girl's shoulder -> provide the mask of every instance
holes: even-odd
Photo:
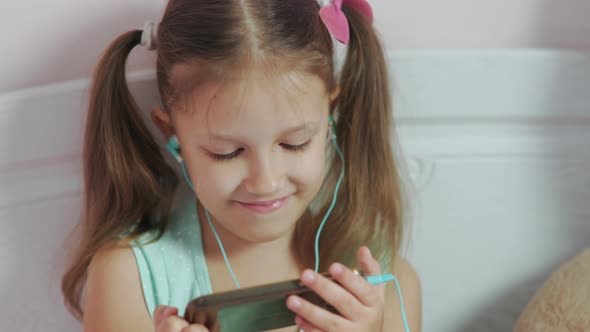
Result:
[[[422,293],[420,279],[418,273],[409,261],[398,255],[393,262],[392,273],[398,281],[401,294],[399,294],[395,283],[388,283],[386,289],[386,302],[384,318],[384,331],[404,331],[402,313],[404,311],[411,331],[416,332],[421,331],[422,311]],[[403,298],[403,311],[400,303]]]
[[[166,228],[161,237],[154,239],[153,234],[146,234],[146,238],[141,238],[131,243],[131,247],[134,255],[134,264],[138,267],[143,294],[148,311],[152,315],[156,307],[161,304],[177,307],[181,316],[187,304],[190,300],[204,294],[211,293],[211,288],[205,255],[202,243],[201,228],[196,211],[196,204],[194,200],[179,207],[172,212]]]
[[[200,227],[196,210],[196,203],[192,201],[187,201],[170,212],[166,224],[164,231],[158,239],[159,232],[156,228],[141,235],[136,239],[130,242],[132,247],[147,246],[164,246],[172,244],[177,245],[184,242],[194,243],[195,240],[200,240]]]
[[[412,284],[419,287],[420,285],[420,281],[419,276],[413,265],[409,261],[403,257],[397,254],[393,262],[393,273],[398,279],[401,283],[402,280]]]
[[[99,251],[93,258],[89,265],[85,287],[84,315],[83,322],[85,331],[112,331],[118,330],[133,331],[148,331],[153,329],[150,316],[146,310],[139,273],[132,250],[129,246],[121,246],[117,245]]]

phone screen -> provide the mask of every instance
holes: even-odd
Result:
[[[217,319],[220,326],[220,331],[265,331],[294,325],[295,314],[286,307],[285,303],[285,299],[276,299],[272,300],[262,300],[229,307],[222,309],[218,312]]]
[[[317,294],[301,284],[300,279],[296,279],[277,283],[217,293],[200,297],[190,302],[186,310],[185,318],[191,323],[205,324],[211,331],[233,331],[250,332],[271,330],[294,325],[295,314],[286,307],[286,298],[292,294],[296,294],[315,304],[333,312],[338,313],[334,308],[321,299]]]

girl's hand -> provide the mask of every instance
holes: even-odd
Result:
[[[304,271],[301,278],[302,282],[330,304],[335,307],[342,316],[333,313],[323,308],[317,306],[295,295],[287,297],[287,307],[298,315],[295,320],[298,326],[306,332],[345,332],[349,331],[360,332],[370,332],[381,331],[385,297],[385,285],[371,285],[366,280],[343,265],[338,263],[333,263],[328,271],[338,284],[310,270]],[[357,251],[357,258],[360,265],[366,275],[372,275],[381,274],[381,269],[378,262],[374,259],[367,247],[363,246]]]
[[[198,324],[190,324],[183,318],[178,316],[178,309],[161,305],[157,307],[154,311],[154,326],[156,332],[210,332],[205,326]]]

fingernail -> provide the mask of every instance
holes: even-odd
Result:
[[[342,264],[338,263],[334,263],[331,268],[332,272],[333,275],[337,275],[341,274],[344,270],[344,268]]]
[[[164,308],[163,306],[158,306],[154,311],[154,321],[158,322],[160,321],[160,317]]]
[[[163,318],[173,315],[175,315],[177,311],[177,308],[175,307],[166,307],[165,310],[163,310],[162,314],[161,314]]]
[[[305,270],[302,276],[302,281],[306,283],[314,281],[315,277],[315,273],[314,272],[310,270]]]
[[[297,298],[295,297],[291,297],[289,300],[288,307],[294,309],[299,308],[301,305],[301,301]]]

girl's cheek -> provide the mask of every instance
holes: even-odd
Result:
[[[242,172],[233,165],[230,165],[235,161],[220,162],[205,160],[195,160],[194,165],[196,166],[191,169],[191,177],[197,192],[205,190],[211,193],[223,194],[232,193],[241,182],[240,177]]]
[[[308,186],[316,186],[322,182],[326,171],[326,167],[325,154],[323,150],[314,147],[312,151],[308,151],[306,155],[298,161],[299,162],[292,167],[293,177],[301,184]]]
[[[220,170],[217,170],[214,175],[211,176],[209,180],[212,186],[215,186],[218,192],[228,195],[236,191],[240,186],[243,181],[244,176],[242,175],[243,171],[239,169],[224,169]]]

